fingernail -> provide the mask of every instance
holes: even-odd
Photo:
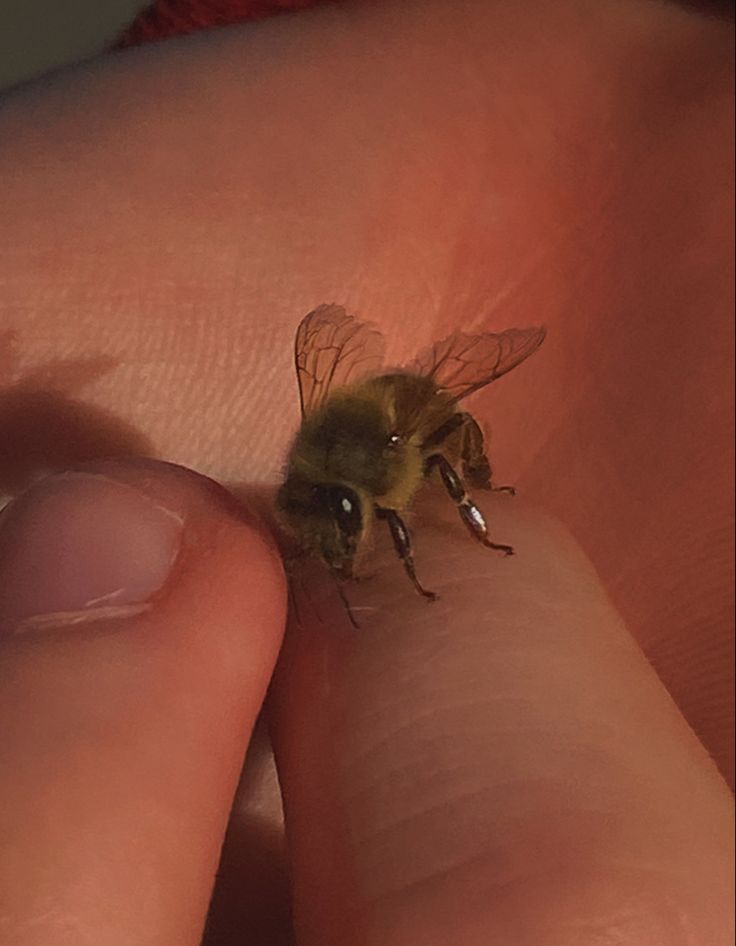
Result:
[[[64,473],[42,480],[0,513],[0,633],[19,633],[54,624],[73,624],[108,614],[122,614],[143,605],[164,585],[179,550],[183,521],[180,515],[162,506],[134,487],[96,473]]]

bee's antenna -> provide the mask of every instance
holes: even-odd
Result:
[[[291,575],[288,577],[287,584],[288,594],[290,609],[293,613],[296,623],[300,628],[304,627],[299,609],[298,598],[294,584],[297,576]]]
[[[349,601],[339,580],[336,577],[335,583],[338,594],[342,602],[350,622],[354,629],[360,630],[360,627],[355,617]]]
[[[299,607],[299,600],[300,596],[299,591],[305,592],[306,590],[301,572],[295,565],[304,557],[300,554],[291,552],[291,554],[285,555],[283,560],[287,577],[287,585],[290,608],[293,612],[296,623],[301,629],[306,626],[302,620],[302,613]],[[307,593],[302,596],[308,599],[317,614],[316,607]],[[318,613],[317,618],[321,620]]]
[[[301,591],[305,592],[304,596],[308,599],[318,620],[322,623],[323,619],[315,602],[309,595],[301,574],[299,570],[291,567],[293,563],[299,560],[302,556],[291,556],[284,559],[286,569],[289,600],[297,625],[301,627],[305,626],[302,621],[299,606],[299,595],[297,589],[297,582]],[[336,589],[351,624],[356,630],[360,629],[352,608],[343,588],[341,581],[333,574]]]

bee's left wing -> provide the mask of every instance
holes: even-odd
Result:
[[[537,350],[545,338],[546,332],[544,326],[524,329],[511,329],[498,333],[472,335],[456,332],[420,354],[410,368],[414,372],[432,378],[440,388],[450,393],[456,400],[460,400],[495,380],[518,365]]]
[[[308,314],[298,326],[295,347],[295,359],[303,417],[311,414],[321,406],[331,390],[356,381],[380,370],[383,362],[384,338],[378,330],[349,316],[341,306],[333,304],[323,304]]]

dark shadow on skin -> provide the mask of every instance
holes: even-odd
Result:
[[[730,20],[734,20],[733,0],[671,0],[676,5],[706,15]]]
[[[267,722],[268,695],[248,748],[223,846],[201,946],[237,946],[246,941],[253,946],[295,946],[291,912],[291,894],[286,841],[282,812],[262,811],[263,783],[270,785],[274,795],[279,792]],[[224,488],[246,509],[245,516],[254,513],[263,529],[272,536],[284,559],[290,556],[288,540],[276,522],[274,501],[276,488],[244,483],[225,483]]]
[[[251,946],[293,946],[294,938],[291,917],[291,898],[283,823],[273,812],[269,815],[261,814],[264,784],[276,792],[275,765],[264,721],[262,716],[257,724],[249,747],[224,842],[214,890],[201,946],[233,946],[246,942]]]
[[[81,359],[54,360],[24,373],[20,367],[15,332],[0,332],[0,493],[16,494],[24,489],[34,480],[46,474],[66,469],[87,461],[122,456],[152,456],[152,446],[149,440],[131,425],[105,410],[85,403],[75,395],[117,366],[114,360],[106,356]]]

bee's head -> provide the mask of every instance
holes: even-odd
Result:
[[[296,479],[287,479],[278,493],[277,504],[287,524],[305,551],[320,558],[331,568],[345,577],[350,577],[353,559],[364,529],[364,519],[361,499],[354,490],[343,484],[312,484]]]

